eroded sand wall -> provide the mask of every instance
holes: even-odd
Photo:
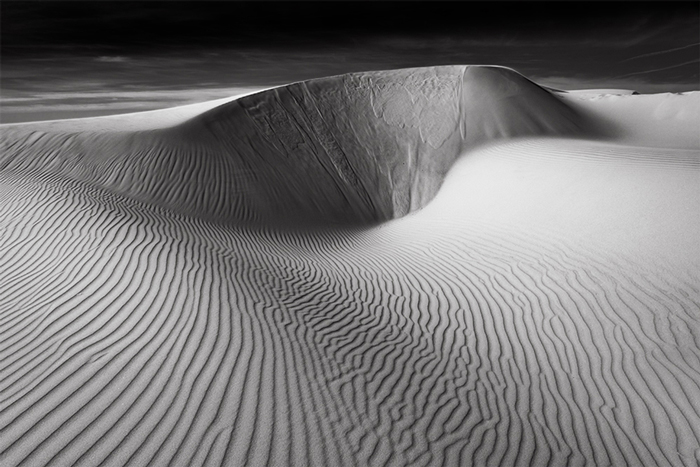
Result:
[[[367,224],[399,217],[426,205],[435,195],[450,167],[463,150],[495,139],[531,135],[569,135],[587,132],[588,122],[559,98],[512,70],[499,67],[449,66],[351,74],[297,83],[237,99],[171,128],[137,132],[101,131],[51,131],[49,126],[17,125],[5,131],[1,168],[17,172],[40,171],[94,184],[114,192],[183,212],[224,222],[275,221]],[[22,156],[28,153],[41,155],[30,159]]]

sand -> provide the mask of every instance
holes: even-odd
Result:
[[[0,465],[303,465],[696,465],[700,459],[700,174],[700,93],[642,95],[620,92],[563,93],[544,89],[509,68],[478,66],[452,66],[346,75],[299,83],[194,108],[121,116],[0,126]]]

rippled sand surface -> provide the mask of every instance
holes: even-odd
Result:
[[[90,465],[662,465],[695,466],[700,460],[700,193],[700,93],[646,95],[549,92],[511,70],[495,67],[443,67],[347,75],[297,84],[162,117],[125,116],[3,126],[0,159],[0,465]]]

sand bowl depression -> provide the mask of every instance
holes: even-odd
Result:
[[[498,67],[455,66],[346,75],[289,85],[198,110],[153,112],[149,120],[137,115],[2,126],[0,164],[0,465],[697,465],[700,455],[700,143],[695,132],[700,121],[700,94],[621,95],[561,93],[542,88],[512,70]]]
[[[61,130],[45,131],[45,127],[26,125],[17,126],[19,135],[7,135],[12,142],[3,161],[7,169],[26,171],[35,166],[107,188],[114,192],[160,204],[190,214],[207,215],[218,221],[310,221],[352,223],[370,223],[399,217],[426,204],[433,197],[453,162],[466,148],[500,137],[548,134],[580,134],[587,129],[585,119],[558,98],[512,70],[506,68],[453,66],[346,75],[294,84],[244,97],[203,112],[179,125],[143,131],[95,131],[79,122],[56,124]],[[30,158],[23,156],[30,147],[37,156]]]

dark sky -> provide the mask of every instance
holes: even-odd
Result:
[[[700,89],[700,8],[697,2],[323,2],[129,2],[115,1],[81,2],[16,2],[4,0],[0,3],[1,41],[0,107],[3,122],[125,112],[223,97],[252,86],[266,86],[346,72],[448,64],[492,64],[510,66],[539,83],[562,88],[629,88],[644,92],[676,92]]]

